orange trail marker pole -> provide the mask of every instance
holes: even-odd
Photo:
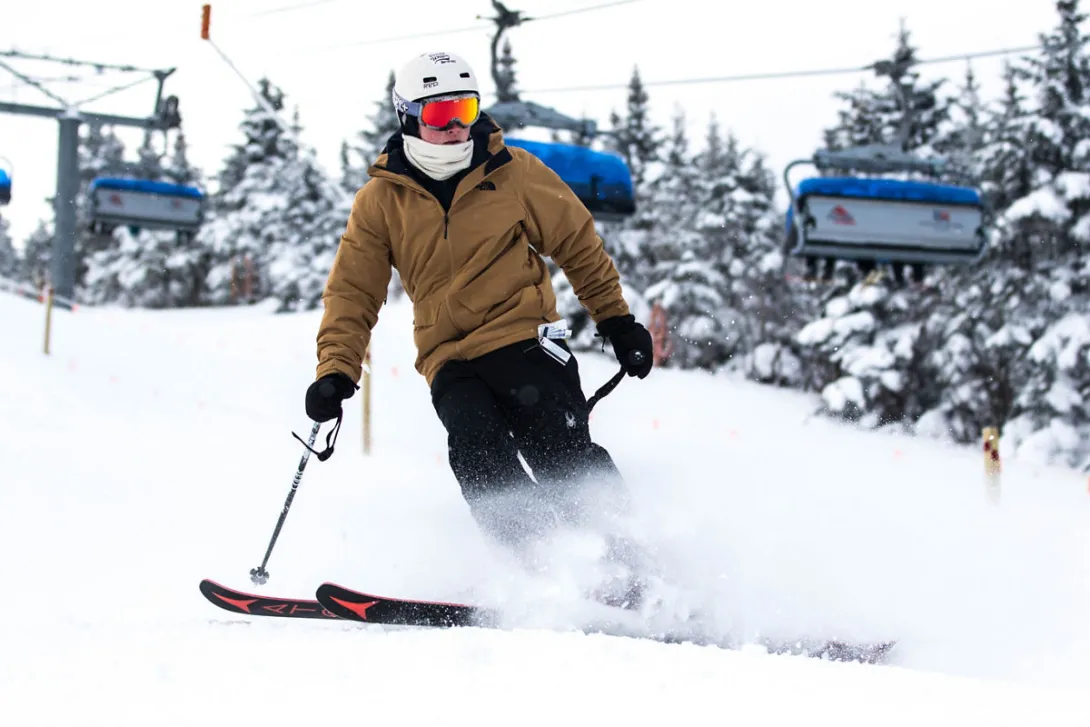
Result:
[[[1001,491],[1000,477],[1001,471],[1001,463],[999,451],[999,432],[997,427],[987,427],[982,432],[984,456],[986,493],[990,502],[997,505],[1000,501]]]

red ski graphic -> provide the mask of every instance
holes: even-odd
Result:
[[[245,615],[319,619],[337,619],[336,615],[325,609],[316,600],[286,598],[245,593],[229,588],[211,580],[205,579],[200,582],[200,592],[213,604],[227,611]]]

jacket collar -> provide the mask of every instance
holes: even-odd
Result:
[[[470,129],[470,137],[474,143],[474,150],[468,172],[459,183],[451,205],[468,190],[477,186],[489,175],[513,159],[504,142],[502,130],[490,116],[482,111],[478,120]],[[367,171],[371,178],[383,178],[403,184],[427,195],[427,192],[412,176],[403,152],[403,132],[399,130],[390,136],[379,157]]]

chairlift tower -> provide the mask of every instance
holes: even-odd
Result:
[[[31,86],[56,103],[56,106],[41,106],[0,101],[0,113],[55,119],[59,126],[56,195],[54,205],[55,220],[50,277],[50,282],[57,295],[71,299],[74,295],[75,279],[76,199],[79,193],[80,175],[78,150],[80,125],[85,123],[167,131],[181,126],[177,96],[163,96],[163,83],[176,69],[145,69],[127,65],[117,65],[11,51],[0,51],[0,68],[9,72],[18,80]],[[71,67],[90,68],[97,72],[108,70],[152,76],[158,85],[152,114],[144,118],[83,111],[79,107],[147,81],[146,77],[76,101],[69,101],[47,88],[44,80],[36,79],[15,69],[4,58],[20,59],[56,63]]]
[[[599,133],[595,121],[575,119],[554,109],[533,102],[519,99],[517,93],[508,93],[506,81],[502,76],[499,60],[500,42],[503,34],[508,30],[536,19],[519,11],[509,9],[499,0],[491,0],[497,15],[489,18],[476,17],[492,21],[497,25],[490,44],[490,72],[498,92],[498,102],[485,111],[504,128],[515,129],[530,126],[554,130],[567,131],[593,136]]]

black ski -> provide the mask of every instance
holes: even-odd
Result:
[[[466,604],[402,599],[362,592],[327,581],[316,589],[316,598],[323,607],[340,618],[364,623],[443,628],[466,626],[494,628],[499,624],[498,612],[488,608]],[[837,640],[821,640],[801,639],[788,641],[763,640],[759,643],[771,653],[783,655],[799,655],[833,661],[862,662],[872,664],[883,663],[896,641],[858,644]],[[668,643],[695,643],[731,649],[739,648],[738,644],[666,635],[656,636],[625,633],[619,635],[635,638],[645,638]],[[602,627],[602,633],[611,633],[612,627],[608,623]]]
[[[326,609],[340,618],[367,623],[426,627],[493,626],[497,623],[497,613],[488,609],[465,604],[413,600],[380,596],[346,588],[335,583],[325,582],[316,589],[316,600]]]
[[[324,608],[316,600],[284,598],[246,593],[224,586],[212,580],[205,579],[200,582],[200,591],[211,603],[223,609],[237,614],[292,618],[301,618],[335,620],[337,616]]]

